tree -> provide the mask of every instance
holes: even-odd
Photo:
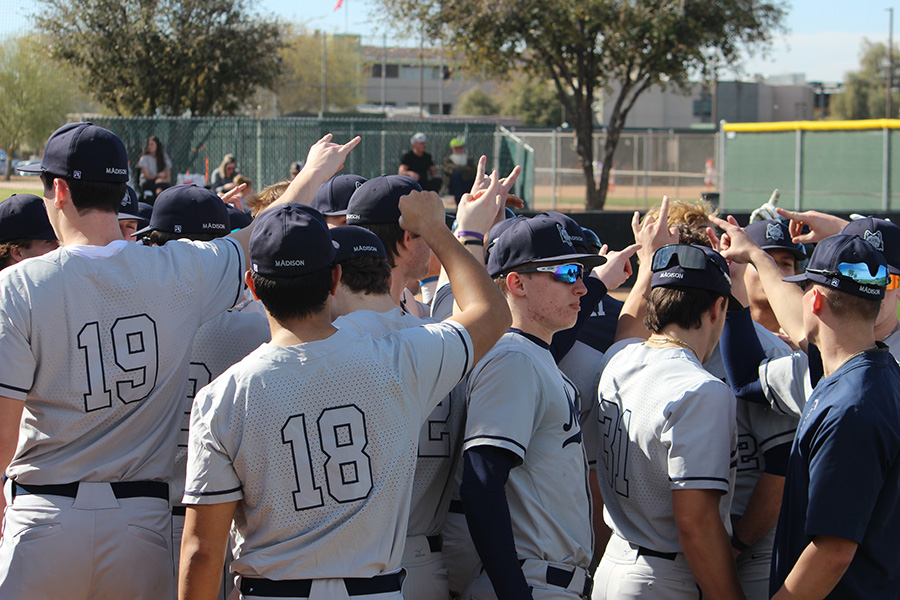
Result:
[[[500,104],[497,99],[488,94],[478,87],[474,87],[460,95],[455,111],[458,115],[475,116],[494,116],[500,114],[501,109]]]
[[[402,14],[422,25],[433,39],[442,39],[450,54],[460,57],[465,68],[503,77],[515,69],[553,82],[556,93],[576,134],[576,145],[584,174],[588,209],[601,209],[605,202],[612,158],[628,114],[638,97],[652,85],[684,87],[691,76],[702,75],[720,65],[735,65],[744,50],[767,45],[773,32],[779,28],[785,13],[784,0],[494,0],[487,2],[480,0],[380,0],[392,19]],[[604,149],[599,186],[594,183],[592,134],[594,129],[596,91],[612,82],[618,83],[620,89],[613,103]]]
[[[322,34],[318,32],[312,33],[302,29],[298,33],[292,26],[286,34],[280,54],[283,70],[275,87],[281,114],[288,114],[298,112],[318,112],[321,106],[322,92]],[[326,65],[327,75],[326,84],[327,110],[340,110],[353,109],[363,102],[362,88],[363,84],[362,60],[359,35],[327,35],[326,40]]]
[[[830,106],[832,116],[841,119],[862,119],[883,118],[886,114],[886,104],[888,61],[887,45],[864,39],[860,51],[860,70],[846,74],[842,93],[832,96]],[[895,47],[893,54],[895,72],[893,78],[895,90],[900,83],[900,53]],[[897,118],[900,113],[900,94],[893,92],[892,97],[892,114],[890,118]]]
[[[65,122],[66,115],[72,105],[74,87],[71,83],[71,76],[65,69],[48,58],[43,50],[44,40],[35,35],[6,38],[0,46],[0,147],[6,151],[10,160],[24,146],[40,148],[52,131]],[[5,176],[8,182],[13,169],[8,165]]]
[[[513,79],[503,92],[502,109],[501,114],[522,118],[522,126],[531,127],[558,127],[564,122],[564,111],[552,83],[532,76],[523,75]]]
[[[249,14],[245,0],[39,0],[40,8],[36,21],[38,29],[47,35],[49,52],[78,69],[84,90],[115,114],[126,115],[209,115],[232,114],[241,109],[258,87],[273,87],[280,68],[275,59],[281,36],[279,23]]]

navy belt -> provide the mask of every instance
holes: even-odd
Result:
[[[140,497],[150,497],[169,500],[168,483],[156,481],[130,481],[128,482],[111,482],[110,485],[116,498],[120,499]],[[34,495],[51,495],[76,498],[78,492],[79,482],[66,484],[42,485],[23,484],[15,482],[12,488],[12,496],[33,494]]]
[[[449,507],[449,512],[457,514],[465,514],[463,505],[462,501],[458,500],[451,500]]]
[[[426,536],[430,549],[433,553],[442,551],[442,536],[439,534],[434,535]]]
[[[652,557],[659,558],[672,561],[676,560],[678,553],[673,553],[661,552],[646,548],[646,547],[639,546],[637,549],[637,556],[647,556]]]
[[[172,508],[172,512],[173,516],[186,516],[186,507],[184,506],[173,506]]]
[[[549,565],[547,565],[545,580],[547,584],[567,589],[571,583],[574,576],[574,569],[571,571]],[[582,598],[590,598],[592,593],[593,583],[591,577],[587,576],[584,581],[584,586],[582,592]],[[520,565],[524,564],[525,560],[521,559]]]
[[[240,592],[245,595],[276,598],[297,597],[309,597],[313,579],[285,580],[272,580],[256,578],[241,577]],[[402,582],[400,573],[394,573],[367,578],[343,578],[349,596],[356,596],[396,592],[400,591]]]

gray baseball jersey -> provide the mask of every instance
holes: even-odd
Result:
[[[604,354],[587,344],[577,340],[570,350],[559,363],[559,368],[575,385],[578,390],[581,401],[580,405],[579,418],[582,427],[583,441],[590,468],[595,469],[601,443],[601,437],[597,415],[598,407],[598,397],[597,392],[601,371],[600,366],[603,360]]]
[[[326,339],[290,347],[265,344],[203,389],[194,402],[191,421],[185,504],[209,504],[238,501],[232,535],[235,542],[233,571],[242,575],[276,579],[305,579],[373,576],[399,569],[406,534],[418,433],[429,412],[460,381],[471,366],[472,343],[465,329],[452,321],[393,332],[377,339],[341,329]]]
[[[439,534],[450,503],[450,494],[453,483],[452,477],[460,455],[465,412],[464,384],[460,384],[438,404],[428,417],[420,432],[415,473],[412,491],[410,518],[407,536]],[[339,328],[380,337],[390,332],[437,322],[433,319],[423,319],[404,313],[399,307],[384,313],[366,310],[356,311],[335,320],[334,325]]]
[[[435,291],[435,294],[431,304],[431,317],[441,320],[448,318],[452,315],[454,299],[454,295],[449,281]]]
[[[268,342],[271,336],[267,318],[255,312],[226,311],[202,326],[196,335],[191,353],[187,392],[184,399],[182,420],[175,466],[175,473],[170,489],[173,505],[180,505],[183,498],[190,417],[193,400],[198,392],[226,370],[241,360],[262,344]]]
[[[54,484],[81,481],[169,480],[173,469],[181,412],[172,408],[184,397],[192,339],[200,325],[235,304],[240,297],[244,262],[240,246],[230,238],[207,242],[177,242],[156,249],[118,240],[105,247],[68,246],[3,271],[0,278],[0,394],[25,401],[18,446],[6,474],[21,483]]]
[[[735,399],[729,387],[704,369],[692,352],[683,348],[652,348],[637,340],[623,340],[609,349],[599,386],[599,414],[603,445],[598,462],[598,479],[605,506],[604,517],[607,524],[616,534],[632,543],[660,552],[682,552],[672,506],[672,491],[680,489],[711,489],[723,492],[719,505],[721,519],[730,532],[729,514],[736,462]]]
[[[587,568],[591,560],[593,541],[588,470],[579,421],[579,402],[577,389],[559,370],[549,351],[519,333],[507,332],[475,367],[468,381],[468,409],[464,450],[480,446],[496,446],[516,454],[524,462],[511,471],[506,486],[507,497],[517,552],[520,559],[537,559]]]

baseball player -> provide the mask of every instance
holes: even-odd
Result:
[[[472,537],[485,570],[468,585],[461,598],[578,598],[590,593],[590,566],[593,543],[587,461],[581,439],[578,390],[559,370],[548,348],[555,332],[574,326],[585,289],[582,272],[606,261],[601,256],[577,253],[562,224],[545,214],[528,219],[515,219],[493,242],[486,268],[503,292],[513,315],[513,327],[473,370],[467,386],[468,408],[464,446],[464,469],[460,493]]]
[[[122,240],[117,217],[130,167],[123,142],[111,132],[89,123],[71,123],[60,128],[49,138],[39,167],[49,219],[63,246],[58,250],[5,270],[0,276],[0,464],[5,465],[4,526],[0,554],[0,598],[166,598],[174,596],[172,553],[169,543],[171,515],[167,482],[172,475],[181,412],[172,404],[184,397],[188,376],[188,354],[198,326],[231,306],[240,296],[248,231],[207,243],[187,243],[152,249]],[[326,136],[310,149],[317,165],[295,188],[292,195],[308,200],[320,184],[334,173],[358,139],[339,147]],[[40,565],[53,564],[52,578]]]
[[[334,177],[320,187],[317,191],[311,205],[324,216],[329,227],[345,225],[349,201],[354,192],[365,183],[366,179],[358,175],[348,174],[342,174]]]
[[[118,220],[123,239],[127,241],[138,241],[133,236],[140,226],[142,222],[147,225],[139,213],[139,203],[137,193],[129,184],[126,188],[126,193],[121,202],[118,214]]]
[[[290,204],[259,216],[250,247],[252,267],[247,281],[268,311],[273,339],[216,380],[196,397],[192,415],[185,501],[188,505],[179,592],[181,598],[210,598],[217,587],[227,532],[234,516],[236,548],[232,570],[241,576],[240,588],[243,598],[289,597],[332,598],[365,597],[400,598],[400,561],[406,530],[419,429],[431,410],[498,338],[510,321],[504,304],[479,264],[458,245],[444,224],[442,203],[435,195],[415,193],[400,200],[404,228],[423,238],[438,254],[454,279],[461,278],[469,284],[458,298],[463,310],[454,320],[390,333],[379,339],[333,328],[329,303],[340,278],[340,266],[330,266],[336,250],[319,213],[305,206]]]
[[[190,366],[174,474],[170,484],[170,494],[172,506],[172,548],[176,568],[179,563],[181,536],[184,526],[185,507],[181,501],[184,494],[184,485],[190,415],[193,399],[199,390],[269,339],[270,334],[266,317],[259,313],[227,310],[201,326],[195,336],[190,358]],[[163,246],[181,240],[207,241],[224,235],[231,228],[231,214],[224,202],[211,190],[193,185],[178,185],[166,189],[157,197],[151,222],[140,234],[147,234],[152,246]],[[222,598],[226,598],[233,584],[228,576],[226,564]]]
[[[651,287],[644,322],[651,333],[649,339],[624,339],[609,349],[598,389],[603,446],[598,463],[598,477],[605,507],[604,519],[613,532],[599,566],[593,596],[596,600],[642,597],[697,598],[699,591],[712,598],[743,598],[729,544],[729,513],[736,455],[735,401],[729,387],[702,367],[713,353],[723,326],[730,296],[730,278],[727,264],[717,252],[700,245],[672,244],[661,247],[647,261],[646,252],[655,244],[645,244],[638,279],[623,308],[624,326],[617,336],[629,333],[629,316],[634,315],[647,287]],[[667,204],[665,199],[659,217],[664,224]],[[642,230],[656,226],[651,219]]]
[[[57,248],[58,241],[49,221],[41,198],[30,194],[14,194],[0,204],[0,270],[29,258],[42,255]]]

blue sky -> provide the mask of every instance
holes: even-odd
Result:
[[[888,37],[888,14],[886,10],[892,4],[875,0],[793,0],[786,22],[789,33],[778,36],[768,57],[749,57],[742,70],[747,75],[776,75],[790,73],[805,73],[808,81],[841,81],[846,71],[856,69],[861,41],[865,38],[886,42]],[[264,12],[272,13],[285,20],[300,23],[311,29],[321,29],[336,33],[348,32],[361,34],[365,44],[381,44],[385,30],[379,19],[378,4],[375,0],[345,0],[340,10],[334,11],[335,0],[256,0],[256,5]],[[34,9],[34,0],[0,0],[0,37],[16,33],[31,27],[28,17]],[[406,30],[388,32],[388,43],[414,44],[414,36]],[[900,2],[895,7],[895,43],[900,43]]]

